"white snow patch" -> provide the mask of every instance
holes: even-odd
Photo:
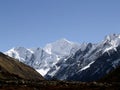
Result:
[[[93,61],[86,66],[79,70],[82,71],[90,67],[91,65],[92,64],[96,61]]]
[[[103,51],[103,53],[107,52],[113,49],[116,51],[117,51],[116,47],[118,46],[118,41],[117,40],[113,40],[110,42],[111,46],[107,48]]]
[[[18,59],[23,62],[26,60],[23,58]]]
[[[30,49],[26,49],[32,53],[35,53]]]
[[[56,55],[56,59],[58,62],[61,58],[60,57]]]
[[[11,57],[13,57],[19,60],[20,60],[20,57],[18,52],[13,49],[15,48],[12,48],[12,49],[4,53],[7,55]],[[12,55],[15,54],[15,56]]]
[[[120,35],[117,37],[120,38]]]
[[[65,58],[64,61],[65,62],[68,58]]]
[[[116,51],[116,47],[111,46],[111,47],[106,48],[103,53],[107,52],[113,49]]]
[[[47,69],[37,69],[35,70],[43,76],[45,76],[49,70],[49,68]]]

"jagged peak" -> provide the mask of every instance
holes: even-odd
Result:
[[[111,41],[112,40],[117,39],[115,38],[120,38],[120,34],[114,34],[116,33],[105,36],[105,40]]]
[[[106,36],[105,37],[105,38],[101,44],[106,45],[111,45],[109,46],[113,45],[111,46],[116,45],[120,44],[119,41],[120,43],[120,34],[111,34]]]

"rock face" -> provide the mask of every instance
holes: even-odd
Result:
[[[101,42],[97,44],[93,44],[89,43],[83,48],[85,49],[81,48],[72,56],[66,59],[61,59],[56,65],[56,67],[54,67],[47,73],[46,78],[51,79],[53,78],[63,80],[70,80],[87,81],[92,81],[97,80],[101,78],[111,71],[112,70],[119,66],[120,66],[120,35],[112,34],[113,35],[106,36],[104,40]],[[51,76],[52,74],[52,78]]]
[[[94,63],[90,65],[90,67],[82,71],[77,73],[74,75],[70,77],[69,76],[69,80],[74,80],[87,81],[91,81],[98,80],[103,77],[111,71],[115,69],[116,67],[120,66],[120,46],[116,48],[117,50],[117,52],[113,50],[109,52],[109,54],[107,52],[100,56],[96,59],[95,59]],[[108,55],[110,54],[110,56]]]
[[[32,68],[26,65],[21,62],[19,62],[19,61],[8,56],[3,54],[4,53],[0,53],[0,81],[1,79],[6,80],[7,78],[7,80],[11,79],[10,80],[18,79],[33,80],[44,80],[44,78],[37,72]]]

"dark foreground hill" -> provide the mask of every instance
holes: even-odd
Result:
[[[16,80],[20,79],[33,80],[44,80],[44,78],[37,72],[32,68],[20,62],[19,61],[8,56],[3,54],[4,53],[0,53],[0,80],[14,80],[18,79]]]

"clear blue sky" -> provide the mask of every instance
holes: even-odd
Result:
[[[55,41],[62,38],[65,38],[71,41],[80,42],[78,43],[87,42],[98,42],[105,38],[103,37],[108,34],[115,33],[120,33],[120,0],[0,0],[0,47],[0,51],[5,51],[13,47],[21,46],[30,48],[31,47],[42,47],[47,43]]]

